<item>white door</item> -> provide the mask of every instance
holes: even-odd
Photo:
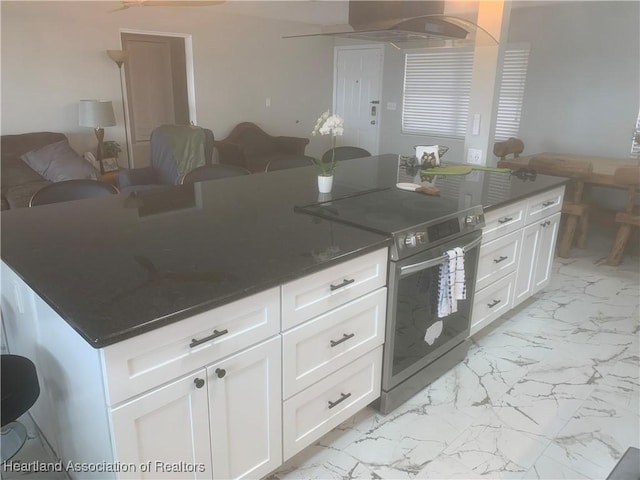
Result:
[[[383,58],[383,49],[379,46],[362,48],[344,47],[336,47],[335,51],[334,80],[334,112],[344,118],[344,134],[342,138],[338,138],[337,145],[357,146],[365,149],[375,156],[379,150],[379,123],[381,103],[381,86]]]
[[[212,478],[211,451],[208,418],[208,403],[206,383],[206,370],[202,370],[159,388],[113,410],[111,414],[116,458],[122,464],[131,464],[138,467],[134,470],[120,474],[120,478],[147,479],[165,478],[170,479],[199,479]],[[171,471],[171,464],[180,464],[180,462],[195,466],[193,471]],[[142,465],[150,465],[149,470],[143,471]]]
[[[217,363],[207,368],[210,404],[211,437],[213,454],[214,478],[226,479],[249,478],[261,478],[282,464],[282,439],[281,350],[280,336],[270,340]]]

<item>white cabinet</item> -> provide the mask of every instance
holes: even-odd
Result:
[[[478,268],[472,317],[471,335],[477,332],[548,284],[554,255],[560,220],[560,212],[565,187],[559,187],[486,213]]]
[[[280,332],[280,289],[276,287],[166,326],[106,347],[102,350],[109,396],[109,404],[113,405],[172,379],[246,348]]]
[[[122,473],[120,478],[260,478],[279,466],[282,460],[281,435],[281,373],[280,337],[275,337],[269,340],[138,397],[111,410],[115,456],[119,461],[137,465],[151,465],[148,472],[138,470]],[[179,465],[179,471],[173,470],[173,465]]]
[[[386,285],[387,269],[387,248],[357,258],[353,260],[284,285],[282,291],[283,353],[283,459],[288,459],[380,396],[381,383],[382,345],[384,341],[387,291]]]
[[[313,442],[380,396],[381,382],[382,345],[363,356],[284,402],[283,409],[284,425],[283,432],[284,456],[286,460]]]
[[[202,369],[143,395],[114,409],[111,413],[115,456],[121,464],[134,466],[131,470],[120,472],[120,478],[143,479],[211,478],[212,467],[208,417],[208,402],[206,384],[206,370]],[[170,467],[174,465],[189,465],[189,471],[173,471]],[[145,472],[142,465],[149,465]]]
[[[207,368],[207,377],[209,397],[209,409],[213,458],[213,478],[220,479],[253,478],[261,478],[279,466],[282,461],[282,421],[280,372],[281,368],[281,352],[280,339],[276,337],[270,340],[217,363]]]
[[[38,401],[42,409],[37,423],[46,427],[45,437],[53,439],[57,454],[65,463],[118,465],[124,468],[103,472],[68,471],[72,479],[164,478],[219,479],[263,478],[283,463],[283,428],[287,430],[287,458],[377,398],[380,394],[382,346],[384,339],[386,307],[387,247],[355,258],[310,275],[100,349],[95,349],[5,265],[2,272],[4,283],[15,288],[2,290],[3,318],[20,352],[32,352],[37,364],[42,391]],[[28,292],[33,304],[26,304],[20,290]],[[286,403],[283,407],[283,377]],[[22,316],[28,310],[28,324]]]
[[[561,213],[559,212],[540,222],[539,226],[541,230],[539,246],[538,251],[533,255],[536,259],[533,276],[534,280],[532,295],[543,288],[549,283],[556,244],[560,225]]]
[[[293,327],[315,316],[330,310],[386,284],[387,270],[387,249],[382,249],[356,258],[288,283],[282,286],[282,330]]]

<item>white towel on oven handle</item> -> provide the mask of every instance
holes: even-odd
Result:
[[[457,301],[462,300],[466,298],[466,287],[464,265],[464,249],[460,247],[449,250],[445,253],[446,257],[440,268],[438,299],[438,318],[443,318],[457,312]]]

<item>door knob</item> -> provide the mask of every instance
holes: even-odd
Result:
[[[216,374],[218,378],[223,378],[226,374],[226,370],[221,368],[217,368],[215,371]]]
[[[205,382],[204,380],[200,378],[196,378],[194,381],[196,388],[200,389],[201,388],[204,386]]]

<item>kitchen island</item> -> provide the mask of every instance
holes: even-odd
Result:
[[[164,472],[169,478],[260,477],[276,467],[285,459],[370,401],[379,393],[379,375],[384,317],[387,248],[391,242],[386,236],[297,212],[295,205],[331,201],[363,191],[391,188],[400,179],[397,155],[385,155],[340,163],[331,196],[318,195],[314,168],[303,168],[177,187],[128,197],[123,195],[2,213],[3,317],[11,350],[36,362],[43,392],[31,413],[58,455],[65,461],[129,466],[129,472],[69,472],[73,477],[144,478],[143,465],[156,460],[165,463],[145,474],[152,479]],[[473,171],[473,175],[436,181],[443,195],[459,199],[461,206],[482,204],[492,209],[561,185],[563,180],[540,176],[535,182],[507,175]],[[355,328],[364,335],[353,349],[349,346],[352,331],[330,330],[332,348],[342,353],[334,363],[312,357],[306,371],[287,372],[288,358],[310,350],[318,334],[365,316],[370,320]],[[329,401],[332,419],[318,418],[326,403],[315,405],[312,400],[325,392],[335,395]],[[296,340],[301,330],[310,330],[310,343]],[[330,284],[332,295],[313,297]],[[354,394],[341,390],[346,381],[355,387]],[[240,330],[229,333],[231,324]],[[171,471],[174,464],[183,470]]]

